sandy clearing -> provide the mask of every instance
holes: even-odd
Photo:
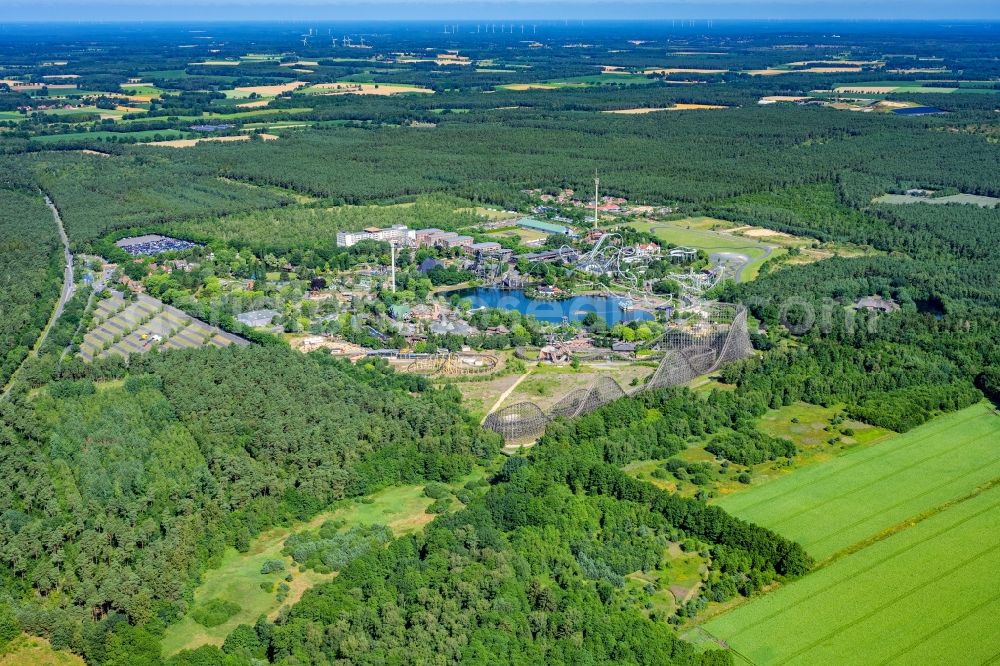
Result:
[[[240,61],[218,60],[210,60],[212,61],[197,62],[189,63],[190,66],[237,66],[241,64]]]
[[[145,103],[159,97],[159,93],[147,93],[143,94],[116,95],[116,97],[121,97],[131,102]]]
[[[90,149],[80,149],[79,152],[83,154],[105,157],[110,157],[112,156],[108,153]]]
[[[876,94],[890,93],[897,89],[899,86],[843,86],[836,88],[836,92],[843,93]]]
[[[846,66],[858,67],[867,65],[874,66],[884,64],[880,61],[870,60],[807,60],[803,61],[798,61],[787,63],[788,66],[799,67],[808,65],[821,66],[825,65],[841,67]]]
[[[693,74],[719,74],[728,72],[730,70],[724,69],[709,69],[687,68],[652,68],[644,70],[643,74],[659,74],[663,75],[692,73]]]
[[[385,84],[378,84],[343,82],[318,83],[311,87],[320,90],[327,91],[318,94],[335,95],[353,94],[385,96],[410,93],[433,94],[434,90],[427,88]]]
[[[729,108],[722,105],[698,104],[677,103],[668,109],[666,109],[671,111],[688,110],[722,109]]]
[[[664,111],[702,110],[723,109],[728,107],[718,105],[678,103],[671,107],[645,107],[628,109],[606,110],[601,113],[606,113],[624,115],[638,115]]]
[[[919,68],[895,69],[885,70],[889,73],[898,74],[934,73],[946,73],[951,71],[944,67],[938,68]]]
[[[559,88],[558,85],[545,83],[524,83],[520,84],[511,84],[503,86],[506,89],[516,91],[539,90],[554,90]]]
[[[300,601],[304,593],[316,585],[328,582],[336,577],[339,572],[332,572],[328,574],[321,574],[314,571],[310,571],[306,573],[301,573],[296,570],[293,574],[293,580],[287,583],[289,589],[285,601],[267,615],[268,620],[274,621],[283,609],[283,608],[293,606]]]
[[[243,134],[239,135],[212,137],[207,137],[191,139],[180,139],[146,143],[145,145],[170,147],[175,148],[181,148],[192,147],[203,142],[233,142],[246,141],[250,139],[250,134]],[[276,135],[268,134],[262,134],[258,135],[265,141],[276,140],[280,137]]]
[[[75,79],[80,78],[80,75],[74,74],[60,74],[56,75],[45,75],[40,78],[47,80],[70,79]]]
[[[278,66],[283,67],[308,66],[318,66],[320,62],[313,60],[300,60],[293,62],[286,63],[282,63]]]
[[[768,69],[748,70],[744,72],[749,75],[756,76],[772,76],[797,73],[858,73],[863,71],[861,66],[845,66],[841,67],[833,66],[819,66],[800,69]]]
[[[854,67],[850,66],[844,67],[826,66],[828,67],[812,67],[799,71],[804,71],[812,73],[857,73],[862,71],[862,67]]]
[[[387,526],[396,534],[413,532],[431,522],[436,518],[436,514],[431,514],[425,513],[401,517],[389,522]]]
[[[770,102],[797,102],[811,99],[811,97],[805,96],[774,95],[772,96],[765,96],[761,98],[761,101]]]
[[[794,238],[789,234],[764,228],[754,227],[740,227],[730,230],[730,233],[742,235],[753,238],[764,238],[768,237],[779,238]]]
[[[256,86],[236,87],[235,91],[251,94],[256,93],[262,96],[276,96],[282,93],[292,91],[307,84],[305,81],[294,81],[285,84],[273,85]]]
[[[269,99],[260,99],[242,103],[235,105],[239,108],[259,108],[268,106],[271,100]]]
[[[314,72],[314,70],[301,68],[292,68],[291,71],[298,73],[303,73],[310,74]]]

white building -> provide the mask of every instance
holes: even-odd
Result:
[[[336,239],[338,247],[350,247],[364,240],[372,240],[392,243],[398,246],[415,244],[416,232],[405,225],[393,225],[392,227],[384,228],[371,227],[357,232],[338,231]]]

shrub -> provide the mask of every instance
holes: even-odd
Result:
[[[431,482],[424,487],[423,492],[425,496],[436,500],[444,498],[450,495],[450,489],[445,484],[438,482]]]
[[[241,610],[240,605],[230,601],[219,599],[213,599],[198,606],[192,611],[191,616],[194,621],[203,626],[209,628],[223,624]]]
[[[452,503],[452,498],[443,498],[434,501],[426,510],[427,513],[434,514],[438,514],[445,513],[450,507]]]
[[[275,572],[280,572],[285,570],[285,565],[283,561],[279,560],[266,560],[262,566],[260,572],[262,574],[269,574]]]
[[[21,629],[17,618],[13,611],[8,604],[0,602],[0,651],[20,633]]]

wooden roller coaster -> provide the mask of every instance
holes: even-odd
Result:
[[[622,397],[653,389],[685,384],[699,376],[716,371],[724,365],[750,356],[753,351],[748,332],[746,308],[727,304],[711,304],[701,325],[693,330],[670,329],[664,335],[650,343],[649,348],[665,352],[656,370],[646,383],[630,391],[625,391],[612,377],[600,376],[590,387],[573,391],[562,398],[546,412],[535,403],[527,401],[504,407],[488,415],[484,422],[484,427],[499,433],[507,440],[515,440],[540,435],[551,420],[562,417],[571,418],[585,414]]]
[[[433,376],[451,377],[488,374],[493,372],[499,367],[499,357],[492,355],[481,355],[453,353],[429,356],[415,360],[406,367],[405,371],[409,373]]]

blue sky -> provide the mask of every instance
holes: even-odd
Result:
[[[216,20],[248,19],[253,20],[380,20],[385,19],[400,20],[605,19],[632,20],[669,19],[741,19],[950,20],[1000,20],[1000,0],[798,0],[630,0],[614,2],[600,2],[592,0],[476,0],[469,2],[450,0],[259,0],[57,0],[0,0],[0,23],[27,21]]]

